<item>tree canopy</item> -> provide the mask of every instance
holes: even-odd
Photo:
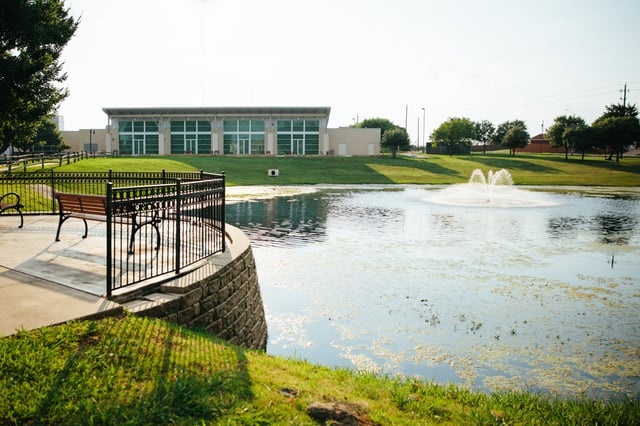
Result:
[[[473,140],[476,139],[476,128],[473,122],[467,118],[450,118],[444,122],[432,133],[431,137],[435,144],[449,147],[449,152],[451,155],[453,146],[459,144],[470,146]]]
[[[638,111],[635,105],[631,105],[614,104],[606,107],[604,112],[592,125],[601,143],[610,153],[610,159],[615,153],[617,162],[619,162],[623,152],[631,145],[639,146],[640,142],[640,122],[638,118]]]
[[[386,131],[382,136],[381,145],[385,148],[390,149],[394,158],[395,158],[398,150],[406,150],[410,149],[410,141],[409,136],[405,129],[400,127],[396,127]]]
[[[502,144],[510,149],[510,154],[515,157],[516,149],[525,147],[529,142],[530,136],[525,127],[517,125],[510,128],[505,135],[502,140]]]
[[[493,142],[497,144],[502,144],[505,136],[510,129],[514,127],[520,127],[526,130],[526,125],[524,121],[518,119],[509,121],[504,122],[499,125],[494,133],[493,138]]]
[[[389,120],[384,118],[368,118],[354,125],[354,127],[359,128],[381,128],[381,138],[387,131],[400,127]]]
[[[487,120],[482,120],[482,121],[474,123],[476,134],[476,140],[483,144],[483,153],[487,152],[486,151],[486,144],[492,141],[494,138],[496,130],[494,124]]]
[[[577,136],[580,133],[571,132],[572,129],[584,129],[588,126],[581,117],[561,115],[555,118],[553,123],[547,130],[546,136],[552,147],[563,147],[565,150],[565,159],[568,159],[568,155],[569,151],[577,148],[578,141]]]
[[[61,101],[68,95],[68,91],[60,86],[66,79],[66,74],[62,72],[62,65],[59,61],[62,50],[76,31],[78,23],[64,6],[63,0],[1,0],[0,5],[0,152],[4,152],[10,143],[19,148],[26,148],[31,143],[44,117],[52,116]]]

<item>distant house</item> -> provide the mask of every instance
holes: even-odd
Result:
[[[122,108],[102,108],[108,118],[108,124],[105,129],[83,129],[76,132],[62,132],[66,143],[74,150],[112,153],[122,155],[169,155],[176,154],[243,155],[337,155],[341,156],[360,155],[380,155],[381,129],[328,128],[330,107],[188,107],[146,108],[126,107]]]
[[[544,134],[540,133],[530,138],[529,144],[523,148],[519,148],[517,152],[534,153],[549,153],[564,152],[564,148],[560,147],[551,147],[549,140],[544,137]]]

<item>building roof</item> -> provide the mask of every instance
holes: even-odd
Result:
[[[544,136],[544,134],[540,133],[542,134],[538,134],[530,138],[530,141],[533,142],[548,142],[548,141]]]
[[[116,107],[106,107],[102,109],[108,116],[199,116],[203,115],[224,116],[261,116],[288,115],[311,116],[329,116],[331,107],[124,107],[120,108]]]

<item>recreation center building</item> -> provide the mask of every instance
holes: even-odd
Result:
[[[117,155],[171,155],[190,154],[223,155],[314,155],[369,156],[380,154],[381,130],[360,128],[328,128],[330,107],[147,107],[143,108],[102,108],[108,117],[106,129],[83,129],[76,131],[61,131],[65,142],[72,150]]]

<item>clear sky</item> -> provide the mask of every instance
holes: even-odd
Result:
[[[531,136],[550,126],[557,115],[576,114],[591,124],[609,104],[621,102],[623,85],[628,84],[627,102],[640,104],[640,0],[324,0],[315,2],[300,0],[65,0],[73,16],[81,18],[80,27],[62,55],[70,94],[58,111],[65,119],[65,130],[104,128],[107,120],[102,107],[210,106],[331,106],[330,127],[347,126],[365,118],[382,117],[408,128],[413,141],[422,136],[425,116],[427,136],[448,117],[467,117],[474,121],[489,120],[496,125],[515,118],[526,121]]]

